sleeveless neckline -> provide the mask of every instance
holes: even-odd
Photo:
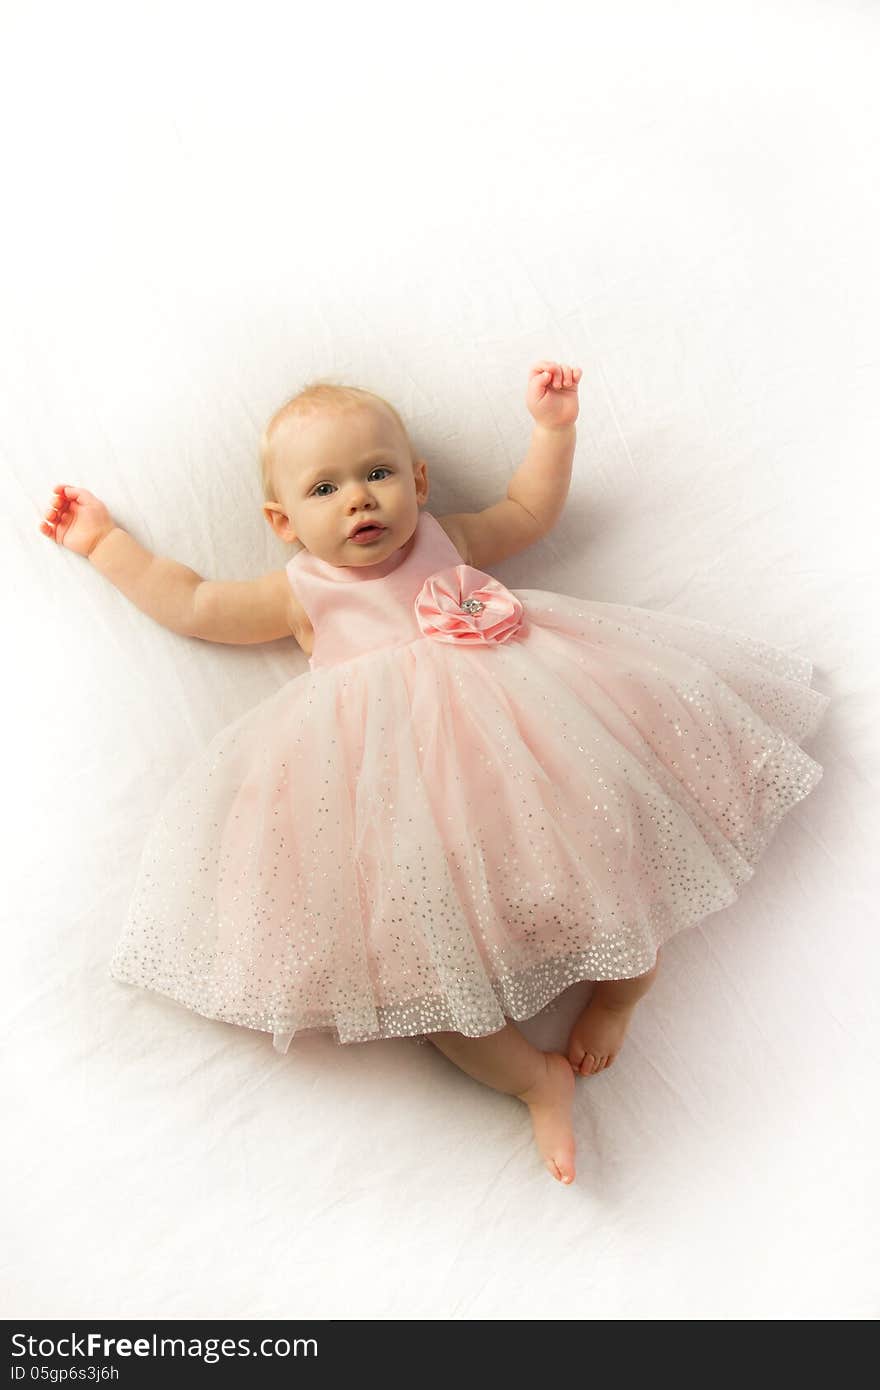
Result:
[[[310,552],[304,547],[295,555],[290,563],[294,563],[302,556],[307,556],[310,564],[317,567],[318,571],[337,581],[361,583],[383,578],[402,566],[411,558],[417,547],[424,517],[431,514],[420,508],[416,527],[408,542],[394,551],[384,560],[371,565],[355,567],[333,565]]]

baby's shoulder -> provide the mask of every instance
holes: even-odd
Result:
[[[465,563],[469,564],[469,543],[461,514],[434,518],[443,529]]]
[[[296,591],[296,567],[289,562],[284,568],[273,575],[279,586],[279,591],[283,590],[287,609],[288,620],[291,631],[306,655],[311,656],[314,644],[314,630],[307,613]]]

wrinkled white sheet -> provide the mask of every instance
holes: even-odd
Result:
[[[10,5],[0,19],[0,104],[7,204],[0,235],[6,768],[3,1018],[3,1316],[719,1319],[877,1317],[877,868],[878,796],[877,449],[878,11],[872,4],[797,2],[442,5],[429,32],[418,9],[372,6]],[[832,706],[810,752],[826,769],[821,786],[790,815],[738,903],[670,943],[617,1063],[577,1088],[578,1182],[568,1190],[550,1180],[534,1150],[526,1109],[460,1074],[435,1049],[404,1042],[342,1047],[315,1037],[279,1057],[267,1036],[216,1023],[107,977],[148,824],[166,789],[213,733],[307,665],[292,641],[234,649],[179,637],[150,621],[84,561],[45,540],[38,526],[58,481],[89,487],[141,543],[212,578],[251,578],[289,558],[261,518],[256,453],[259,429],[279,402],[315,375],[366,385],[396,402],[429,464],[435,515],[497,501],[528,446],[527,369],[544,356],[584,367],[574,478],[565,514],[546,541],[497,568],[499,580],[723,622],[811,659]],[[524,1029],[543,1046],[561,1046],[589,985]]]

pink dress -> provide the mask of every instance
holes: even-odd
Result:
[[[812,736],[831,700],[811,687],[811,661],[696,619],[532,589],[513,590],[465,563],[435,517],[422,509],[412,539],[382,562],[366,567],[334,567],[302,548],[287,564],[289,576],[315,630],[311,667],[215,736],[167,795],[149,835],[124,928],[109,968],[113,979],[167,995],[202,1015],[270,1033],[282,1053],[296,1033],[320,1029],[341,1043],[451,1031],[478,1037],[532,1016],[576,981],[634,977],[652,968],[662,942],[734,901],[785,814],[818,784],[823,770],[798,744]]]

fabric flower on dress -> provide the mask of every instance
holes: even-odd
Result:
[[[502,643],[513,637],[523,624],[523,607],[515,595],[496,579],[466,564],[461,564],[435,572],[427,578],[415,601],[415,614],[422,633],[441,641],[466,645]]]

